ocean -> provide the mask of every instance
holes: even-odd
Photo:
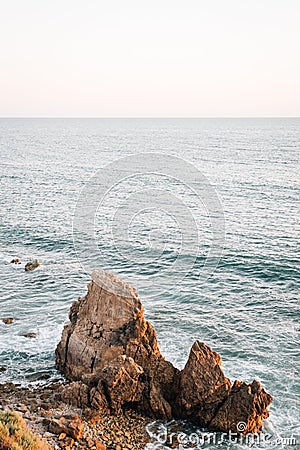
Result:
[[[114,272],[137,288],[146,310],[146,317],[156,328],[161,353],[179,368],[184,367],[192,343],[197,339],[205,342],[221,355],[225,374],[232,379],[251,381],[257,378],[274,399],[264,428],[279,440],[272,448],[284,448],[281,438],[299,437],[299,336],[299,227],[300,119],[264,119],[0,119],[1,190],[0,205],[0,317],[15,317],[11,326],[0,322],[0,365],[7,369],[0,373],[0,382],[10,381],[31,385],[44,382],[40,379],[50,374],[50,380],[57,378],[54,353],[72,301],[85,294],[91,268],[103,268]],[[35,259],[41,262],[40,269],[25,273],[24,264]],[[21,333],[36,332],[36,338],[25,338]],[[15,266],[9,262],[17,257],[23,262]],[[140,171],[143,164],[149,172]]]

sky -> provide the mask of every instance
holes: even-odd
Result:
[[[0,117],[233,117],[300,116],[300,0],[153,0],[149,1],[137,0],[2,0],[0,11]]]

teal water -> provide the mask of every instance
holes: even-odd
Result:
[[[103,223],[130,185],[114,190],[94,223],[100,251],[94,260],[136,285],[146,308],[146,315],[156,328],[161,352],[181,369],[188,356],[189,349],[195,339],[203,340],[222,356],[224,371],[228,377],[249,382],[256,377],[274,398],[266,428],[277,436],[295,436],[299,431],[299,329],[299,181],[300,119],[24,119],[0,119],[1,190],[0,205],[1,218],[0,227],[0,317],[13,316],[16,321],[11,325],[0,324],[0,366],[7,366],[7,371],[0,374],[0,382],[7,380],[29,384],[45,373],[57,378],[54,363],[54,354],[71,302],[86,291],[89,274],[85,272],[74,248],[72,229],[72,220],[79,195],[97,170],[124,156],[147,152],[156,152],[179,157],[192,164],[207,178],[219,197],[225,222],[224,249],[216,269],[205,283],[199,283],[198,270],[207,255],[210,237],[209,221],[201,208],[194,204],[191,192],[180,187],[180,177],[172,188],[192,210],[201,229],[200,251],[190,273],[175,286],[172,281],[182,272],[180,264],[170,278],[168,269],[180,251],[181,239],[176,226],[182,209],[174,210],[174,218],[162,220],[160,213],[146,211],[133,226],[131,248],[132,261],[123,258],[121,248],[117,253],[108,228]],[[16,256],[24,262],[34,259],[41,261],[41,269],[26,274],[23,266],[12,266],[9,261]],[[149,177],[146,182],[168,189],[171,180],[158,181]],[[164,258],[160,257],[161,236],[157,231],[163,233],[166,244]],[[146,256],[143,251],[153,230],[155,237]],[[37,339],[26,339],[19,334],[30,331],[37,332]],[[90,237],[83,234],[81,238],[84,246],[89,249]],[[164,269],[161,285],[152,281]],[[191,259],[193,250],[191,245],[191,255],[186,249],[182,261]],[[135,178],[134,182],[140,185],[141,179]],[[153,258],[149,264],[149,251]]]

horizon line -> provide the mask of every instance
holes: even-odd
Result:
[[[298,116],[269,116],[264,116],[0,116],[0,120],[3,119],[299,119],[300,115]]]

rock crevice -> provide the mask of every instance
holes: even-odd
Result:
[[[148,416],[166,420],[173,418],[186,419],[202,427],[213,430],[252,433],[261,431],[263,421],[269,414],[267,409],[273,398],[254,380],[250,385],[239,381],[231,382],[224,374],[221,368],[221,357],[204,343],[197,341],[192,346],[188,360],[183,370],[179,371],[161,355],[158,346],[155,329],[144,319],[144,308],[134,288],[128,285],[112,274],[101,271],[95,271],[89,284],[87,295],[72,304],[69,315],[70,322],[64,327],[61,340],[56,349],[56,366],[72,382],[64,388],[64,398],[80,406],[89,406],[104,412],[119,412],[128,406],[134,407]],[[244,425],[242,430],[237,427],[242,421]]]

